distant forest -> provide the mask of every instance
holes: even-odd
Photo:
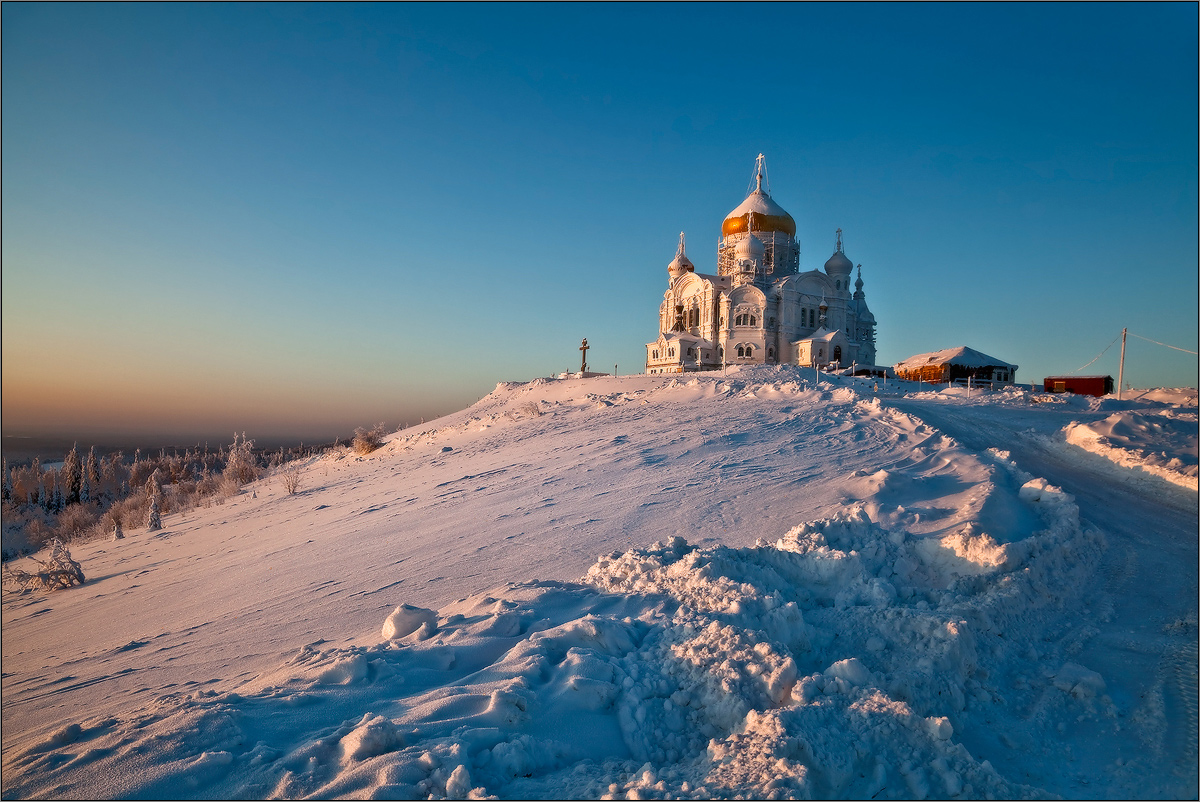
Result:
[[[0,499],[3,515],[3,560],[38,551],[56,537],[66,543],[121,536],[122,529],[146,526],[153,517],[221,503],[239,491],[242,485],[281,469],[286,463],[321,452],[330,446],[280,448],[275,450],[255,449],[253,441],[235,434],[232,444],[212,450],[199,446],[150,454],[137,450],[130,458],[119,450],[98,457],[94,446],[82,455],[74,445],[65,455],[59,468],[47,467],[36,457],[30,463],[10,466],[5,458]]]

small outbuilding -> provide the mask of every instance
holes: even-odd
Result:
[[[977,384],[1000,384],[1005,385],[1013,383],[1018,366],[985,354],[965,346],[912,356],[894,366],[895,374],[899,379],[932,383],[951,383],[970,379]]]
[[[1044,378],[1044,388],[1046,393],[1064,393],[1085,394],[1099,397],[1110,394],[1114,391],[1114,380],[1110,375],[1096,376],[1052,376]]]

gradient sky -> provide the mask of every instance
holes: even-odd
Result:
[[[588,337],[594,370],[641,371],[680,230],[699,272],[713,272],[721,220],[746,196],[757,153],[766,153],[772,196],[796,218],[803,270],[823,266],[840,226],[877,320],[880,364],[962,343],[1019,365],[1018,381],[1077,369],[1109,345],[1122,330],[1197,351],[1197,4],[546,5],[5,4],[2,11],[3,197],[3,427],[5,434],[226,436],[329,438],[381,420],[393,425],[460,409],[505,380],[525,380],[577,367],[579,339]],[[1130,337],[1125,378],[1135,386],[1196,385],[1197,357]],[[1118,343],[1084,373],[1117,373]]]

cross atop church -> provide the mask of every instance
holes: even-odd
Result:
[[[836,229],[836,252],[843,252],[842,231],[840,227]]]
[[[584,338],[579,349],[582,353],[580,373],[586,373],[588,368],[586,361],[586,354],[589,349],[586,337]]]

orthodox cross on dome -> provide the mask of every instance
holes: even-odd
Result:
[[[844,253],[843,249],[842,230],[840,227],[836,230],[836,251],[840,253]]]
[[[586,373],[587,371],[586,354],[589,349],[588,343],[586,338],[584,338],[579,349],[582,353],[580,373]]]
[[[684,232],[680,231],[680,237],[676,257],[685,257],[685,237]]]
[[[769,195],[769,184],[766,171],[764,154],[760,153],[756,158],[755,173],[755,192],[765,192]]]

